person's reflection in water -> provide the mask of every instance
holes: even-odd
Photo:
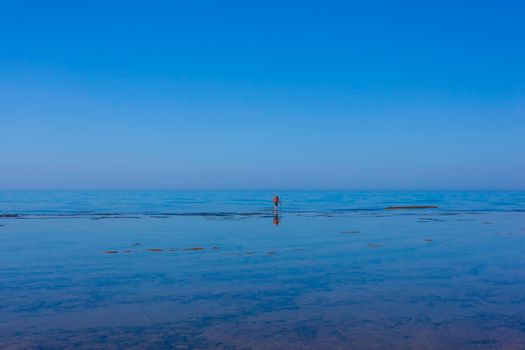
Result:
[[[275,211],[274,213],[273,222],[274,225],[279,225],[280,223],[280,218],[278,212],[279,211]]]
[[[275,225],[279,225],[280,221],[279,214],[279,206],[281,203],[281,201],[278,195],[276,194],[273,199],[274,211],[274,215],[273,222]]]

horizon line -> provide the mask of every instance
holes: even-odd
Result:
[[[274,191],[303,192],[309,191],[316,192],[377,192],[390,191],[394,192],[405,191],[415,191],[428,192],[432,191],[439,192],[453,192],[460,191],[483,192],[525,192],[525,188],[509,189],[485,188],[435,188],[370,188],[364,189],[346,188],[328,188],[324,189],[320,188],[305,189],[289,188],[272,189],[258,188],[227,189],[213,188],[187,188],[183,189],[177,188],[0,188],[0,191],[166,191],[189,192],[234,192],[263,191],[273,192]]]

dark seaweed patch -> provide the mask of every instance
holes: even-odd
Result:
[[[368,246],[370,248],[378,248],[383,246],[383,244],[377,243],[369,243]]]
[[[346,235],[358,234],[361,232],[357,230],[353,230],[355,231],[344,231],[340,233],[343,234],[348,234]]]
[[[429,217],[420,217],[417,222],[444,222],[444,220],[442,219],[433,218]]]
[[[423,205],[419,206],[415,205],[409,205],[407,206],[394,206],[386,207],[385,210],[394,210],[413,209],[437,209],[438,207],[439,206],[431,205]]]
[[[469,341],[470,344],[477,345],[493,345],[497,343],[497,340],[493,339],[482,339],[480,340],[475,340]]]

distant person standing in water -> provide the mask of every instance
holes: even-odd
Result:
[[[273,203],[275,211],[276,210],[278,210],[278,207],[281,203],[281,201],[278,195],[275,195],[273,199]]]

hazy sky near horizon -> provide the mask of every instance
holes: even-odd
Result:
[[[0,3],[0,189],[73,188],[257,189],[525,189],[525,1],[267,1],[4,1]]]

